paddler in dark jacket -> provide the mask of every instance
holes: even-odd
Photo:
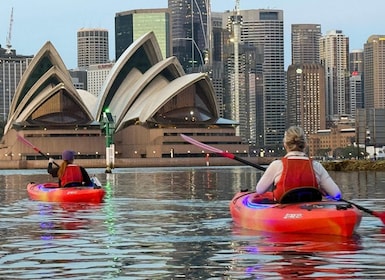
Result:
[[[70,150],[65,150],[62,154],[63,161],[59,167],[53,167],[53,160],[51,157],[49,160],[47,171],[50,174],[54,177],[59,177],[59,187],[84,186],[92,186],[93,184],[86,170],[82,167],[73,163],[75,154],[75,152]]]

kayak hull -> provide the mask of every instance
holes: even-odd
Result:
[[[28,195],[31,200],[35,200],[47,202],[78,202],[95,203],[99,203],[103,201],[105,194],[105,190],[102,188],[96,188],[92,186],[71,187],[65,188],[59,188],[57,183],[29,183],[27,186]]]
[[[234,197],[230,203],[230,210],[233,221],[238,225],[244,228],[260,231],[286,233],[313,234],[323,234],[345,236],[352,236],[361,222],[362,214],[357,208],[345,202],[333,201],[307,202],[288,204],[263,203],[263,197],[253,192],[239,192]]]

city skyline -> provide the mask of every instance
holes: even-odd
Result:
[[[52,42],[62,57],[67,68],[72,69],[77,67],[77,50],[76,35],[78,30],[82,28],[104,28],[109,31],[110,59],[114,59],[114,18],[116,13],[129,10],[155,8],[166,8],[168,4],[167,0],[128,1],[127,3],[117,3],[113,2],[103,5],[104,1],[79,1],[69,0],[53,4],[47,0],[41,0],[32,2],[19,0],[4,0],[0,12],[0,45],[5,48],[10,26],[10,16],[13,7],[13,20],[11,32],[11,44],[18,54],[27,55],[34,55],[47,40]],[[298,23],[312,23],[321,25],[322,36],[329,30],[341,30],[350,39],[350,50],[362,49],[363,45],[370,36],[376,34],[385,34],[385,30],[378,21],[381,17],[381,12],[385,6],[385,1],[371,1],[371,5],[362,5],[361,1],[356,0],[348,1],[344,0],[338,1],[325,0],[321,6],[311,1],[301,0],[265,0],[261,1],[247,0],[240,0],[240,10],[255,9],[274,9],[283,10],[284,14],[285,62],[285,70],[291,62],[290,43],[291,24]],[[213,12],[221,12],[234,9],[235,1],[211,0],[211,7]]]

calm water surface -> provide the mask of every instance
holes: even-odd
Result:
[[[29,181],[44,182],[51,180],[44,170],[30,170],[0,171],[0,279],[306,279],[385,279],[385,233],[381,220],[365,214],[355,237],[346,239],[330,236],[300,236],[280,234],[265,234],[242,229],[233,225],[228,208],[229,201],[240,187],[254,186],[262,173],[250,167],[191,167],[192,168],[115,169],[113,174],[104,174],[104,169],[89,169],[90,174],[95,173],[106,188],[107,194],[105,202],[99,205],[46,203],[28,200],[26,186]],[[346,198],[370,209],[381,211],[385,210],[385,172],[360,172],[340,173],[331,173],[342,189]]]

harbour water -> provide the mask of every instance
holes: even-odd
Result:
[[[103,169],[89,169],[89,173],[97,176],[107,190],[105,202],[97,205],[54,203],[47,203],[28,200],[26,186],[29,181],[44,182],[52,180],[44,170],[0,170],[0,279],[310,279],[385,279],[385,229],[380,219],[365,214],[356,234],[351,238],[342,238],[331,236],[301,236],[282,234],[269,234],[241,229],[232,223],[228,208],[231,197],[242,187],[253,188],[262,173],[250,167],[205,167],[134,168],[114,169],[112,174],[105,174]],[[385,172],[363,172],[331,172],[332,176],[342,188],[345,198],[372,210],[385,211]]]

